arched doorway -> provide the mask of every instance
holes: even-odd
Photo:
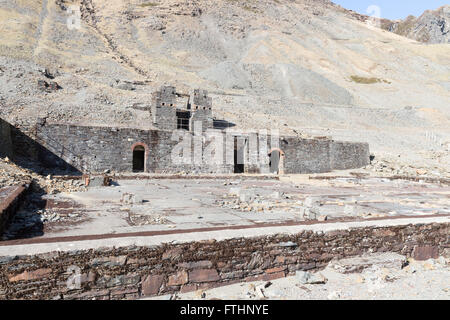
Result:
[[[132,146],[132,168],[133,172],[145,172],[147,168],[146,167],[146,163],[149,151],[148,147],[146,144],[142,143],[137,143]]]
[[[145,148],[142,146],[136,146],[133,150],[133,172],[144,172],[145,168]]]
[[[272,149],[268,155],[269,157],[269,165],[270,173],[279,174],[283,174],[284,172],[284,156],[285,156],[284,152],[279,149]]]

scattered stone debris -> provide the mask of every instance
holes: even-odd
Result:
[[[162,215],[153,213],[149,214],[140,214],[132,213],[130,212],[128,217],[130,225],[136,226],[153,225],[158,225],[167,224],[171,223],[168,219],[163,216]]]
[[[92,176],[87,176],[86,179],[88,187],[97,187],[110,186],[112,181],[113,180],[109,177],[105,175],[99,175],[101,176],[95,175],[90,175]],[[108,173],[109,170],[105,170],[105,173]]]
[[[306,198],[300,212],[300,215],[306,220],[316,220],[317,218],[320,214],[319,206],[322,205],[319,199],[313,197],[310,197]]]
[[[289,212],[298,215],[303,216],[303,202],[300,198],[277,191],[267,194],[261,194],[251,189],[243,189],[239,187],[232,187],[227,194],[223,195],[223,200],[216,200],[216,205],[221,207],[228,208],[245,212],[254,212],[263,213],[280,211],[285,212]]]
[[[63,178],[50,175],[44,175],[36,173],[42,170],[39,168],[34,168],[26,169],[17,165],[7,157],[0,159],[0,188],[19,184],[23,183],[29,185],[28,194],[25,201],[26,205],[17,212],[12,220],[8,229],[2,236],[3,240],[14,239],[18,237],[24,236],[28,237],[33,236],[42,236],[44,225],[49,224],[63,222],[76,223],[86,218],[76,212],[55,212],[51,210],[42,209],[46,201],[43,197],[46,195],[53,195],[64,192],[83,192],[87,190],[83,180],[69,177]]]
[[[373,266],[376,266],[380,268],[391,268],[399,270],[407,265],[407,261],[406,257],[396,253],[374,253],[372,254],[368,254],[361,256],[349,258],[342,259],[338,261],[334,261],[330,262],[329,266],[335,270],[341,273],[351,273],[360,272],[364,270]]]
[[[313,273],[305,271],[297,271],[296,273],[296,277],[301,284],[324,284],[329,280],[325,277],[320,273]]]
[[[23,168],[10,161],[7,157],[3,158],[0,158],[0,187],[16,185],[22,183],[28,183],[33,182],[31,185],[33,189],[32,191],[37,192],[40,190],[44,193],[53,194],[64,192],[82,192],[87,190],[87,189],[83,180],[75,178],[61,178],[50,175],[44,176],[35,172],[41,169],[32,170]]]
[[[49,82],[42,80],[38,80],[38,87],[41,91],[50,92],[48,93],[55,91],[62,89],[62,88],[58,83],[50,81]]]
[[[2,236],[2,240],[10,240],[25,237],[31,237],[42,236],[45,228],[57,226],[59,224],[66,225],[68,224],[73,225],[81,222],[86,221],[86,216],[81,212],[74,209],[66,208],[44,209],[38,209],[32,198],[28,200],[28,205],[20,209],[14,216],[7,229]]]
[[[127,205],[142,204],[144,201],[141,197],[131,193],[123,193],[120,202],[123,204]]]
[[[45,68],[40,72],[47,78],[53,80],[55,78],[57,74],[52,73],[49,69]]]
[[[393,176],[392,175],[411,177],[424,177],[437,178],[449,176],[449,171],[442,168],[434,167],[436,168],[422,168],[407,164],[404,164],[398,161],[394,162],[393,161],[374,159],[371,164],[363,168],[379,175]],[[448,146],[447,149],[443,149],[441,153],[435,152],[430,151],[428,155],[434,158],[439,158],[448,154]]]

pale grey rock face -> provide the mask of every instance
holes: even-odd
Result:
[[[398,21],[388,25],[387,29],[393,32],[418,41],[432,44],[441,43],[450,43],[450,5],[446,5],[436,10],[427,10],[418,18],[411,16],[402,21]]]

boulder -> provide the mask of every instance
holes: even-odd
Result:
[[[313,273],[306,271],[297,271],[296,273],[296,277],[298,281],[302,284],[324,284],[329,280],[325,277],[320,273]]]

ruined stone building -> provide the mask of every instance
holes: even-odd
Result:
[[[194,124],[200,122],[204,131],[209,128],[213,128],[212,105],[212,98],[208,96],[208,91],[198,89],[194,91],[194,97],[192,103],[191,103],[189,95],[181,94],[176,92],[176,88],[171,86],[163,86],[160,91],[156,91],[153,95],[152,100],[151,112],[154,126],[161,130],[168,130],[170,131],[180,129],[191,131],[195,131]],[[177,102],[179,97],[187,97],[187,101],[183,105]]]
[[[275,136],[263,131],[241,131],[216,126],[213,111],[212,99],[205,90],[195,90],[192,99],[190,95],[177,93],[175,87],[166,86],[153,94],[150,111],[152,120],[148,130],[118,127],[83,126],[66,123],[48,123],[41,121],[30,127],[17,128],[0,119],[0,132],[1,136],[0,153],[6,154],[10,157],[24,157],[38,162],[44,166],[83,173],[100,173],[108,170],[120,172],[177,173],[183,172],[193,174],[271,173],[280,174],[307,173],[318,173],[341,169],[361,168],[369,163],[369,147],[367,143],[340,142],[329,139],[305,139],[295,136]]]

